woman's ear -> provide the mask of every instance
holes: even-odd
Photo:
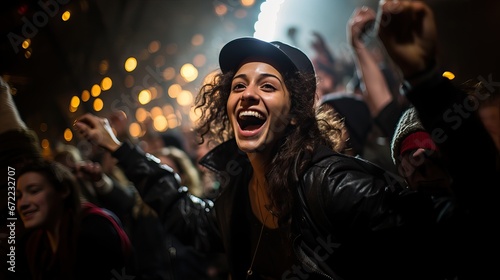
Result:
[[[297,123],[297,119],[294,117],[293,117],[290,122],[291,125],[296,125]]]

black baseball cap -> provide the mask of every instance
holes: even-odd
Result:
[[[296,75],[297,71],[308,74],[315,75],[314,67],[310,59],[302,51],[295,47],[278,41],[267,42],[253,37],[241,37],[233,40],[227,43],[220,51],[219,58],[220,69],[224,73],[231,71],[235,71],[243,64],[250,61],[259,61],[271,64],[274,67],[283,75]]]

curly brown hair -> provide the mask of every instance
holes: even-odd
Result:
[[[345,148],[345,143],[341,140],[344,129],[344,123],[330,109],[315,106],[316,102],[316,92],[317,76],[310,74],[299,73],[285,74],[284,79],[286,87],[290,93],[291,104],[290,115],[296,122],[287,126],[284,134],[275,147],[272,160],[269,165],[266,177],[269,187],[267,191],[272,203],[271,207],[276,210],[280,224],[288,223],[291,216],[292,207],[295,201],[294,188],[298,185],[298,180],[308,167],[309,161],[307,154],[311,154],[318,145],[324,145],[338,152]],[[195,125],[195,130],[200,135],[200,144],[209,139],[221,142],[234,138],[234,132],[230,124],[227,112],[226,105],[231,89],[231,84],[234,72],[221,73],[217,72],[201,88],[195,100],[195,109],[201,114]]]

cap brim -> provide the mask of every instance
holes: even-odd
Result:
[[[221,50],[219,56],[219,63],[221,71],[224,73],[231,71],[236,71],[242,65],[247,62],[254,61],[264,62],[269,64],[276,68],[282,74],[287,73],[291,71],[296,72],[297,68],[288,56],[281,50],[277,44],[275,44],[251,37],[246,37],[242,38],[239,38],[229,42]]]

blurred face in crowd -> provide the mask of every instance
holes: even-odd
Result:
[[[291,104],[290,95],[284,83],[282,75],[272,66],[266,63],[260,62],[251,62],[245,64],[236,72],[231,85],[231,91],[227,103],[227,110],[231,124],[234,130],[236,142],[241,150],[247,153],[268,151],[284,133],[285,128],[289,122],[289,115]]]
[[[55,226],[63,211],[63,203],[64,199],[67,195],[67,193],[58,192],[55,189],[42,173],[34,172],[27,172],[19,177],[17,184],[17,209],[26,228],[50,228]]]
[[[431,150],[429,149],[420,148],[409,150],[403,153],[401,159],[401,171],[408,184],[411,189],[416,190],[434,195],[446,194],[450,194],[451,177],[444,166],[442,157],[438,151]]]

